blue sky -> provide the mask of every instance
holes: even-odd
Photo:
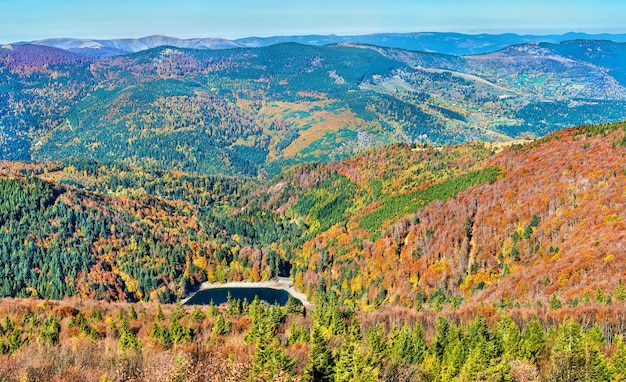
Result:
[[[511,32],[525,34],[565,33],[570,31],[596,33],[626,33],[626,0],[486,0],[482,1],[460,0],[315,0],[284,0],[264,1],[242,0],[150,0],[0,0],[0,43],[23,41],[53,37],[109,38],[134,37],[159,34],[184,38],[197,37],[212,37],[235,38],[254,36],[319,34],[362,34],[382,32],[408,32],[447,31],[469,33],[498,33]]]

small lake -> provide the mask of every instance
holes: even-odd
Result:
[[[245,297],[249,303],[257,296],[260,300],[264,300],[270,304],[277,304],[284,306],[288,300],[289,294],[287,291],[268,288],[232,288],[227,287],[223,288],[215,288],[198,291],[194,296],[185,303],[185,305],[209,305],[212,300],[216,306],[226,302],[229,291],[232,299],[239,299],[243,301]],[[300,303],[297,299],[296,303]]]

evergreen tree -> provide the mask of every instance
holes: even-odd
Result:
[[[162,310],[161,304],[159,304],[157,310],[156,319],[157,321],[161,321],[165,320],[165,318],[164,314]]]
[[[121,319],[120,328],[120,334],[119,347],[121,352],[141,352],[142,347],[140,342],[130,327],[129,323],[126,317]]]
[[[366,333],[366,341],[368,346],[369,354],[368,358],[372,360],[376,365],[382,365],[382,360],[386,357],[388,352],[388,348],[386,334],[382,327],[377,323],[375,326],[369,327]]]
[[[557,330],[556,335],[550,356],[550,361],[551,365],[550,376],[552,379],[565,382],[570,381],[577,381],[584,376],[585,366],[586,361],[585,358],[586,355],[584,350],[582,330],[579,324],[569,318],[568,320],[562,321]]]
[[[329,381],[333,380],[334,374],[334,359],[328,347],[328,343],[321,331],[319,326],[314,326],[311,336],[311,348],[308,362],[304,370],[302,381],[312,382],[323,381]]]
[[[494,327],[493,336],[497,346],[504,356],[510,359],[516,359],[521,356],[521,335],[518,325],[507,315],[503,314]]]
[[[613,380],[613,374],[614,374],[610,368],[608,363],[601,351],[599,346],[595,339],[589,337],[585,334],[583,343],[584,359],[585,359],[583,369],[583,380],[589,382],[608,382]]]
[[[48,316],[44,321],[40,329],[39,328],[40,339],[45,343],[53,344],[54,345],[58,344],[60,338],[60,334],[61,326],[58,320],[53,316]]]
[[[534,362],[538,359],[544,346],[545,339],[543,329],[536,315],[526,324],[522,335],[521,345],[523,356]]]
[[[435,336],[431,342],[430,347],[430,352],[440,361],[442,360],[447,344],[450,325],[447,319],[443,316],[439,316],[436,323],[435,328],[436,332]]]
[[[137,314],[135,310],[133,305],[131,304],[129,308],[129,310],[128,315],[130,320],[136,320],[137,318]]]
[[[621,279],[618,284],[614,289],[613,293],[615,297],[615,299],[621,302],[625,301],[626,299],[626,287]]]
[[[451,324],[450,323],[445,341],[444,353],[442,359],[442,365],[443,369],[449,377],[456,375],[465,361],[467,356],[467,352],[472,349],[472,348],[467,345],[464,338],[463,333],[461,328]]]
[[[230,321],[226,320],[221,314],[217,316],[217,317],[211,331],[212,336],[223,336],[227,335],[230,331],[230,327],[231,327]]]
[[[295,361],[288,356],[285,351],[278,346],[278,341],[275,335],[275,328],[271,321],[267,319],[261,319],[258,328],[257,335],[255,339],[256,345],[251,379],[261,381],[269,380],[281,373],[291,375],[294,373]]]
[[[356,381],[373,382],[378,380],[379,369],[373,365],[362,348],[361,328],[358,320],[353,319],[347,335],[340,349],[339,355],[335,367],[334,382],[347,382]]]
[[[191,339],[193,334],[191,328],[181,324],[179,319],[174,315],[171,319],[170,329],[169,329],[172,340],[174,344],[180,344]]]
[[[192,312],[191,317],[193,320],[199,324],[203,322],[206,317],[205,313],[199,308],[201,307],[196,306]]]
[[[614,342],[615,350],[613,355],[610,360],[610,365],[612,369],[615,374],[615,381],[626,381],[626,345],[624,341],[622,336],[617,336]]]
[[[554,294],[552,294],[549,302],[549,306],[551,310],[555,310],[563,308],[562,307],[562,303],[560,299]]]

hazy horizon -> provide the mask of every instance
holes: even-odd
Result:
[[[591,1],[585,0],[556,1],[534,0],[505,2],[488,0],[475,4],[460,0],[441,0],[437,2],[402,0],[349,0],[340,2],[327,0],[293,2],[285,0],[262,1],[240,0],[217,4],[209,1],[180,0],[175,3],[164,0],[144,1],[112,0],[105,2],[84,2],[76,0],[58,0],[53,5],[43,0],[28,0],[19,2],[0,0],[3,12],[0,16],[0,44],[56,38],[113,39],[161,35],[182,38],[216,38],[235,39],[247,37],[257,37],[317,35],[361,35],[381,33],[394,33],[445,32],[471,34],[492,34],[513,33],[521,35],[559,35],[571,32],[594,34],[624,34],[626,30],[622,15],[626,13],[626,3],[610,0]]]

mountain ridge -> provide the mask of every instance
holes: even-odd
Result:
[[[626,118],[626,78],[620,75],[626,53],[626,44],[588,41],[552,45],[522,44],[493,53],[463,57],[354,44],[319,46],[285,43],[266,47],[205,50],[160,47],[116,57],[89,57],[59,49],[35,45],[18,45],[0,50],[0,157],[5,159],[52,160],[70,157],[152,163],[157,166],[209,174],[235,174],[271,178],[293,164],[310,161],[328,161],[346,157],[375,146],[393,142],[444,144],[478,140],[497,141],[540,136],[558,129],[584,123],[617,121]]]
[[[350,42],[355,43],[366,43],[379,46],[417,51],[428,51],[456,55],[465,55],[486,53],[498,50],[510,45],[534,42],[549,42],[554,43],[576,39],[603,39],[619,42],[626,42],[626,34],[592,34],[571,32],[560,35],[521,35],[512,33],[498,34],[473,34],[434,32],[417,32],[413,33],[378,33],[362,35],[348,35],[344,36],[330,35],[277,36],[265,37],[248,37],[235,39],[213,38],[188,38],[184,39],[159,35],[155,35],[138,38],[107,39],[55,38],[22,42],[57,47],[88,55],[101,56],[110,56],[140,51],[161,46],[172,46],[180,48],[213,49],[224,49],[242,47],[262,47],[287,42],[297,42],[307,45],[325,45]]]

